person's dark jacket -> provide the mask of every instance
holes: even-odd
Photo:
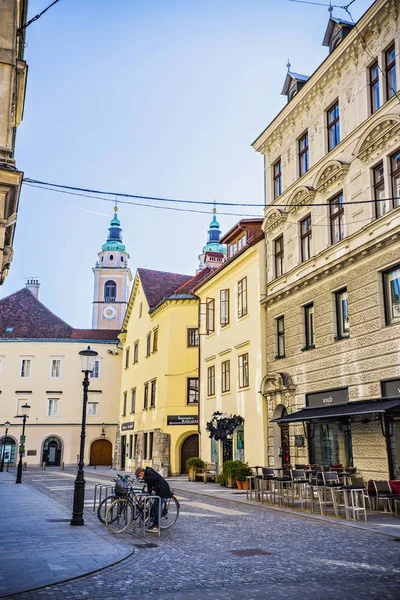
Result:
[[[147,485],[148,491],[150,494],[154,489],[154,493],[162,498],[170,498],[172,495],[168,482],[158,473],[153,469],[149,467],[146,467],[144,476],[143,478]]]

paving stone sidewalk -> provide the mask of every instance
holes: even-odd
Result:
[[[0,598],[12,594],[42,586],[55,583],[86,574],[116,563],[132,554],[132,546],[123,541],[87,520],[84,527],[70,527],[71,511],[48,496],[24,484],[15,485],[15,474],[2,472],[0,478]]]

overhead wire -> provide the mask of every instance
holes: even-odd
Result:
[[[17,35],[21,35],[19,34],[34,22],[36,21],[44,14],[53,6],[60,1],[58,0],[54,0],[53,2],[38,14],[32,18],[17,30]]]
[[[142,199],[170,203],[181,203],[194,205],[249,207],[265,208],[265,204],[251,203],[229,202],[194,200],[187,200],[167,198],[151,196],[136,195],[127,193],[104,191],[65,185],[49,183],[29,178],[24,178],[23,183],[32,187],[40,187],[44,189],[60,192],[69,193],[72,195],[81,195],[76,193],[71,194],[71,192],[86,192],[90,194],[101,194],[120,197]],[[375,203],[376,199],[364,199],[359,201],[347,201],[343,200],[340,204],[347,205],[359,205],[371,203]],[[306,206],[326,206],[326,203],[316,203],[312,202],[308,203],[299,202],[301,203],[289,205],[292,208]],[[115,203],[115,199],[93,196],[89,196],[82,194],[83,197],[94,198]],[[279,208],[289,208],[287,203],[274,203],[269,206]],[[380,201],[389,201],[398,200],[398,197],[381,198]],[[137,204],[126,200],[118,200],[119,203],[126,204]],[[148,207],[157,208],[152,205],[143,205]],[[191,212],[200,212],[194,210]]]
[[[162,206],[158,206],[142,203],[138,203],[130,201],[119,200],[118,203],[130,206],[137,206],[162,210],[168,210],[182,212],[206,214],[209,215],[210,211],[202,210],[190,209]],[[98,200],[115,203],[114,199],[66,191],[68,190],[60,190],[32,184],[27,184],[29,187],[43,189],[47,191],[85,198],[89,200]],[[244,217],[259,218],[263,215],[259,215],[242,213],[218,212],[219,215],[227,216]],[[342,223],[346,226],[364,222],[371,222],[370,216],[362,219],[357,219],[350,222]],[[289,206],[307,207],[316,206],[325,207],[329,205],[325,204],[311,204],[291,205]],[[313,223],[312,227],[330,227],[330,223],[327,224]],[[294,221],[286,220],[286,224],[298,225],[299,221]],[[378,202],[392,201],[393,197],[389,199],[382,199]],[[81,207],[75,207],[71,205],[67,205],[71,207],[82,210],[87,210]],[[273,207],[278,206],[274,204],[268,206]],[[279,205],[288,208],[288,205]],[[103,213],[94,213],[104,215]],[[376,202],[374,199],[372,202]],[[87,211],[92,212],[96,211]]]

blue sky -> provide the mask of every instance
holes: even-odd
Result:
[[[207,201],[263,203],[263,160],[250,145],[283,106],[286,100],[281,94],[289,56],[293,71],[310,75],[328,54],[321,44],[328,20],[328,8],[277,0],[112,0],[62,0],[27,29],[26,58],[29,70],[24,119],[17,133],[17,164],[27,177],[69,185],[155,196]],[[24,286],[24,277],[38,277],[42,285],[41,300],[58,315],[75,327],[90,327],[93,280],[92,268],[105,239],[113,204],[24,187],[21,196],[13,265],[5,284],[0,289],[1,298]],[[204,214],[174,212],[134,206],[120,206],[119,214],[133,274],[137,266],[194,275],[211,216]],[[371,0],[356,0],[351,9],[355,20],[372,4]],[[29,0],[30,18],[50,3],[45,0]],[[218,215],[223,232],[229,229],[240,217]],[[335,9],[334,15],[346,18],[344,11]],[[243,209],[235,207],[228,211],[243,214]]]

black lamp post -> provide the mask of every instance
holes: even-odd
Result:
[[[7,440],[8,431],[11,424],[8,420],[4,423],[5,429],[5,437],[3,443],[2,455],[0,467],[0,472],[3,472],[4,470],[4,465],[5,455]]]
[[[23,423],[22,434],[20,438],[19,453],[20,458],[19,459],[17,470],[16,484],[22,484],[22,467],[23,469],[22,460],[25,453],[25,430],[26,420],[28,417],[29,410],[31,407],[26,402],[21,408],[22,415],[17,415],[18,418],[23,418]]]
[[[86,430],[86,419],[89,381],[89,374],[93,371],[95,359],[99,354],[95,351],[90,349],[90,345],[86,350],[79,352],[82,365],[81,369],[84,374],[84,378],[82,383],[83,387],[83,405],[80,444],[80,451],[77,475],[75,481],[74,494],[73,511],[72,518],[70,522],[70,526],[80,526],[84,525],[83,513],[84,509],[85,482],[84,475],[84,453]]]

